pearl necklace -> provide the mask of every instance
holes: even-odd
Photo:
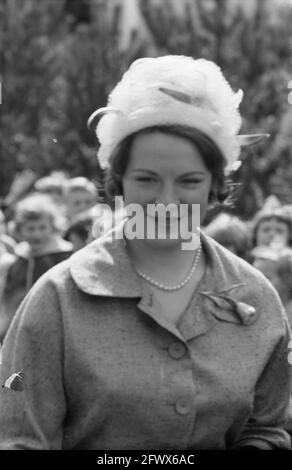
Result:
[[[180,289],[186,285],[188,283],[192,276],[198,264],[201,252],[201,243],[200,241],[198,249],[191,268],[189,272],[185,278],[182,282],[176,285],[172,286],[167,286],[161,283],[156,281],[149,276],[144,273],[140,271],[137,271],[140,277],[141,277],[149,283],[162,290],[167,291],[175,291]]]

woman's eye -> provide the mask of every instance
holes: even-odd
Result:
[[[187,179],[183,180],[183,183],[186,184],[198,184],[202,181],[201,180],[193,179]]]
[[[140,176],[142,177],[138,177],[137,176],[136,181],[141,182],[151,182],[155,181],[154,178],[145,176],[146,177],[142,176],[144,177]]]

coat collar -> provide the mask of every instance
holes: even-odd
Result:
[[[74,254],[70,257],[70,267],[71,275],[78,287],[84,292],[88,294],[100,296],[125,297],[130,298],[141,297],[142,293],[139,278],[129,258],[127,253],[123,235],[123,231],[125,219],[115,227],[96,240]]]
[[[104,296],[135,298],[142,296],[142,289],[139,277],[136,272],[127,253],[123,232],[125,219],[116,226],[116,227],[71,256],[70,261],[70,267],[71,275],[78,287],[84,292],[93,295]],[[233,273],[235,264],[230,258],[236,257],[201,231],[201,240],[208,260],[209,284],[210,290],[221,291],[230,287],[230,277],[234,277]],[[224,260],[226,257],[229,261],[229,273]]]
[[[153,318],[158,324],[167,329],[183,341],[188,341],[206,333],[219,321],[243,325],[248,325],[252,322],[248,319],[249,314],[237,312],[229,308],[229,304],[223,298],[223,304],[217,308],[206,294],[213,296],[222,295],[226,292],[232,292],[229,296],[235,298],[249,297],[249,287],[242,283],[242,269],[247,275],[247,269],[255,271],[247,263],[240,259],[202,232],[201,237],[202,244],[207,260],[207,266],[205,274],[201,280],[187,309],[176,327],[159,313],[160,309],[155,298],[147,287],[140,280],[128,256],[123,236],[124,221],[115,228],[73,255],[69,259],[71,275],[78,287],[84,292],[91,295],[123,298],[139,298],[138,308]],[[237,292],[239,286],[241,291]]]

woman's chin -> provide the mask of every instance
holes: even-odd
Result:
[[[168,237],[161,239],[163,238],[158,238],[150,239],[148,238],[144,239],[144,243],[153,248],[160,249],[170,249],[177,248],[181,246],[183,240],[179,238],[172,238]]]

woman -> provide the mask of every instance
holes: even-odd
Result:
[[[287,418],[290,391],[287,320],[278,296],[263,275],[202,233],[193,250],[183,249],[182,240],[197,241],[193,235],[171,237],[174,221],[180,225],[199,203],[202,221],[211,202],[223,201],[227,194],[223,172],[232,169],[238,158],[240,117],[238,110],[241,94],[234,94],[217,66],[211,62],[180,56],[139,59],[134,63],[110,96],[109,106],[96,114],[104,114],[97,127],[100,163],[107,169],[106,190],[109,199],[122,195],[126,206],[133,204],[144,210],[139,222],[148,228],[155,226],[155,237],[133,237],[130,218],[123,219],[101,237],[43,276],[22,303],[4,342],[2,381],[18,372],[18,382],[23,378],[23,390],[19,392],[3,387],[0,401],[0,440],[2,449],[237,449],[252,447],[260,449],[290,449],[290,439],[282,427]],[[188,208],[188,213],[171,211],[164,218],[148,210],[151,204],[157,207]],[[161,237],[159,222],[163,225],[165,236]]]

